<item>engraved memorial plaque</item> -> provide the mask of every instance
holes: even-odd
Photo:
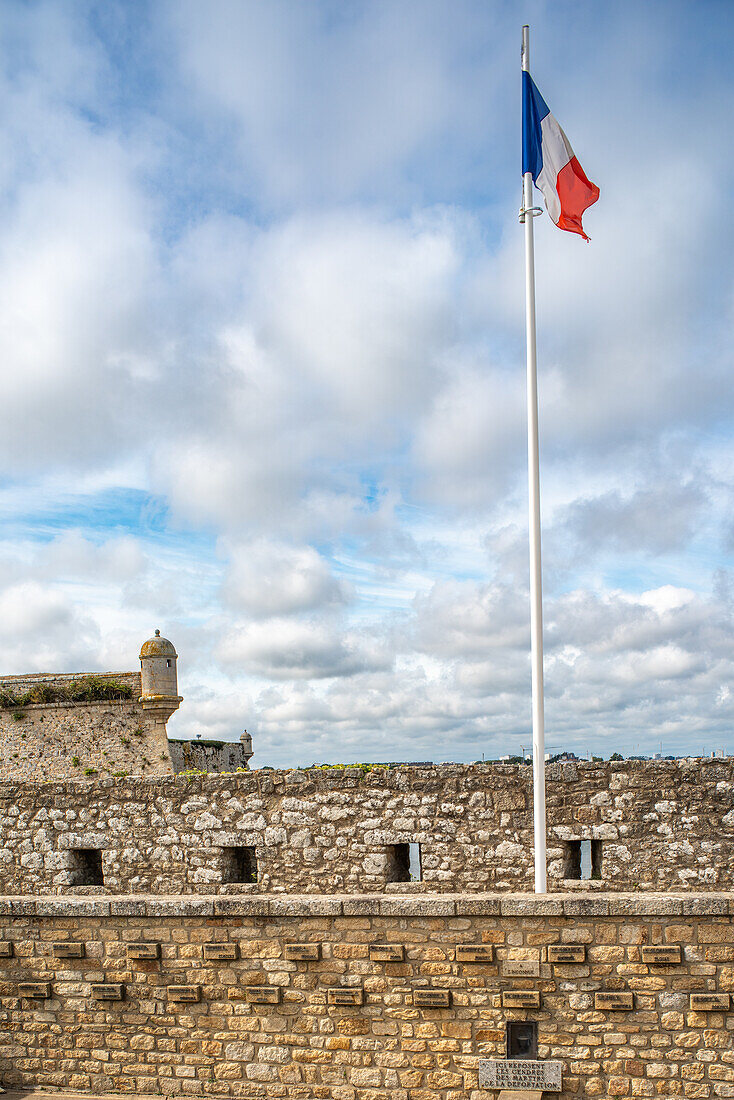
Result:
[[[28,982],[18,984],[18,996],[21,997],[37,999],[46,999],[51,997],[51,984],[47,982]]]
[[[680,945],[674,945],[670,946],[643,946],[641,950],[642,962],[650,964],[667,965],[680,964],[682,960],[682,953]]]
[[[502,1008],[540,1008],[540,991],[513,991],[502,991]]]
[[[170,1002],[186,1002],[191,1003],[200,1001],[200,985],[172,985],[167,987],[167,997]]]
[[[538,959],[524,959],[522,960],[505,960],[502,964],[502,975],[508,977],[538,977],[540,973],[540,964]]]
[[[483,945],[457,945],[456,950],[456,961],[464,963],[489,963],[493,962],[494,952],[493,944],[485,944]]]
[[[434,1008],[446,1008],[450,1007],[451,1001],[451,994],[449,989],[415,989],[413,992],[413,1004],[415,1007]]]
[[[572,965],[586,962],[586,949],[585,945],[552,945],[548,947],[548,960],[550,963]]]
[[[59,958],[80,958],[85,956],[85,947],[84,943],[68,942],[62,943],[54,943],[52,948],[54,957]]]
[[[690,995],[690,1004],[689,1006],[692,1011],[707,1012],[712,1011],[728,1011],[730,1008],[730,995],[727,993],[694,993]]]
[[[154,943],[132,943],[127,945],[127,957],[131,960],[147,960],[158,959],[160,952],[160,945],[156,942]]]
[[[13,956],[13,945],[12,941],[0,941],[0,958],[9,958]]]
[[[363,992],[362,988],[332,988],[327,991],[327,1003],[330,1005],[355,1006],[359,1006],[363,1004]]]
[[[285,948],[285,956],[287,960],[307,962],[314,961],[319,961],[321,954],[321,943],[295,943],[287,944]]]
[[[265,1004],[270,1005],[280,1003],[281,997],[281,986],[251,986],[246,988],[246,999],[249,1003],[256,1004]]]
[[[117,983],[92,983],[90,986],[90,994],[93,999],[111,1001],[119,1001],[124,999],[124,985]]]
[[[558,1061],[543,1061],[524,1059],[500,1060],[489,1060],[479,1059],[479,1088],[529,1091],[549,1091],[560,1092],[562,1088],[562,1063]]]
[[[595,1009],[604,1009],[614,1011],[632,1011],[634,1008],[634,996],[632,992],[600,992],[595,994]]]
[[[234,960],[238,958],[238,948],[236,943],[206,943],[203,948],[203,956],[205,960],[212,961]]]
[[[401,944],[374,944],[369,946],[369,957],[371,961],[387,963],[404,961],[404,946]]]

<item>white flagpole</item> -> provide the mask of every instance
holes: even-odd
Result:
[[[533,208],[533,181],[531,171],[523,175],[523,205],[520,217],[525,229],[527,406],[528,440],[530,577],[532,699],[534,836],[535,893],[547,892],[546,863],[545,750],[544,737],[544,708],[540,504],[535,298],[533,218],[536,212]],[[522,69],[529,72],[529,25],[522,29]]]

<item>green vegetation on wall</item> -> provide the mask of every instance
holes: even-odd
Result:
[[[98,676],[89,675],[75,680],[50,682],[34,684],[26,691],[18,693],[6,687],[0,687],[0,709],[14,709],[31,705],[71,702],[91,702],[109,700],[123,700],[132,698],[134,693],[130,685]]]

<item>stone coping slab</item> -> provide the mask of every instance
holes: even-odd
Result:
[[[478,915],[509,917],[605,917],[734,916],[734,894],[632,894],[608,893],[585,897],[572,894],[424,894],[418,895],[296,894],[206,895],[194,894],[167,896],[149,894],[97,896],[0,896],[0,916],[21,917],[225,917],[229,916],[268,917],[333,917],[346,916],[447,917]]]

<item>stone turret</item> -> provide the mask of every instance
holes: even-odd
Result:
[[[249,767],[249,760],[254,756],[252,739],[251,735],[245,730],[240,737],[240,742],[242,746],[242,751],[245,763],[245,767]]]
[[[156,630],[154,636],[143,643],[140,653],[141,673],[141,690],[140,703],[144,711],[156,722],[165,723],[178,708],[183,698],[178,694],[177,679],[177,654],[172,643],[160,635],[160,630]]]

